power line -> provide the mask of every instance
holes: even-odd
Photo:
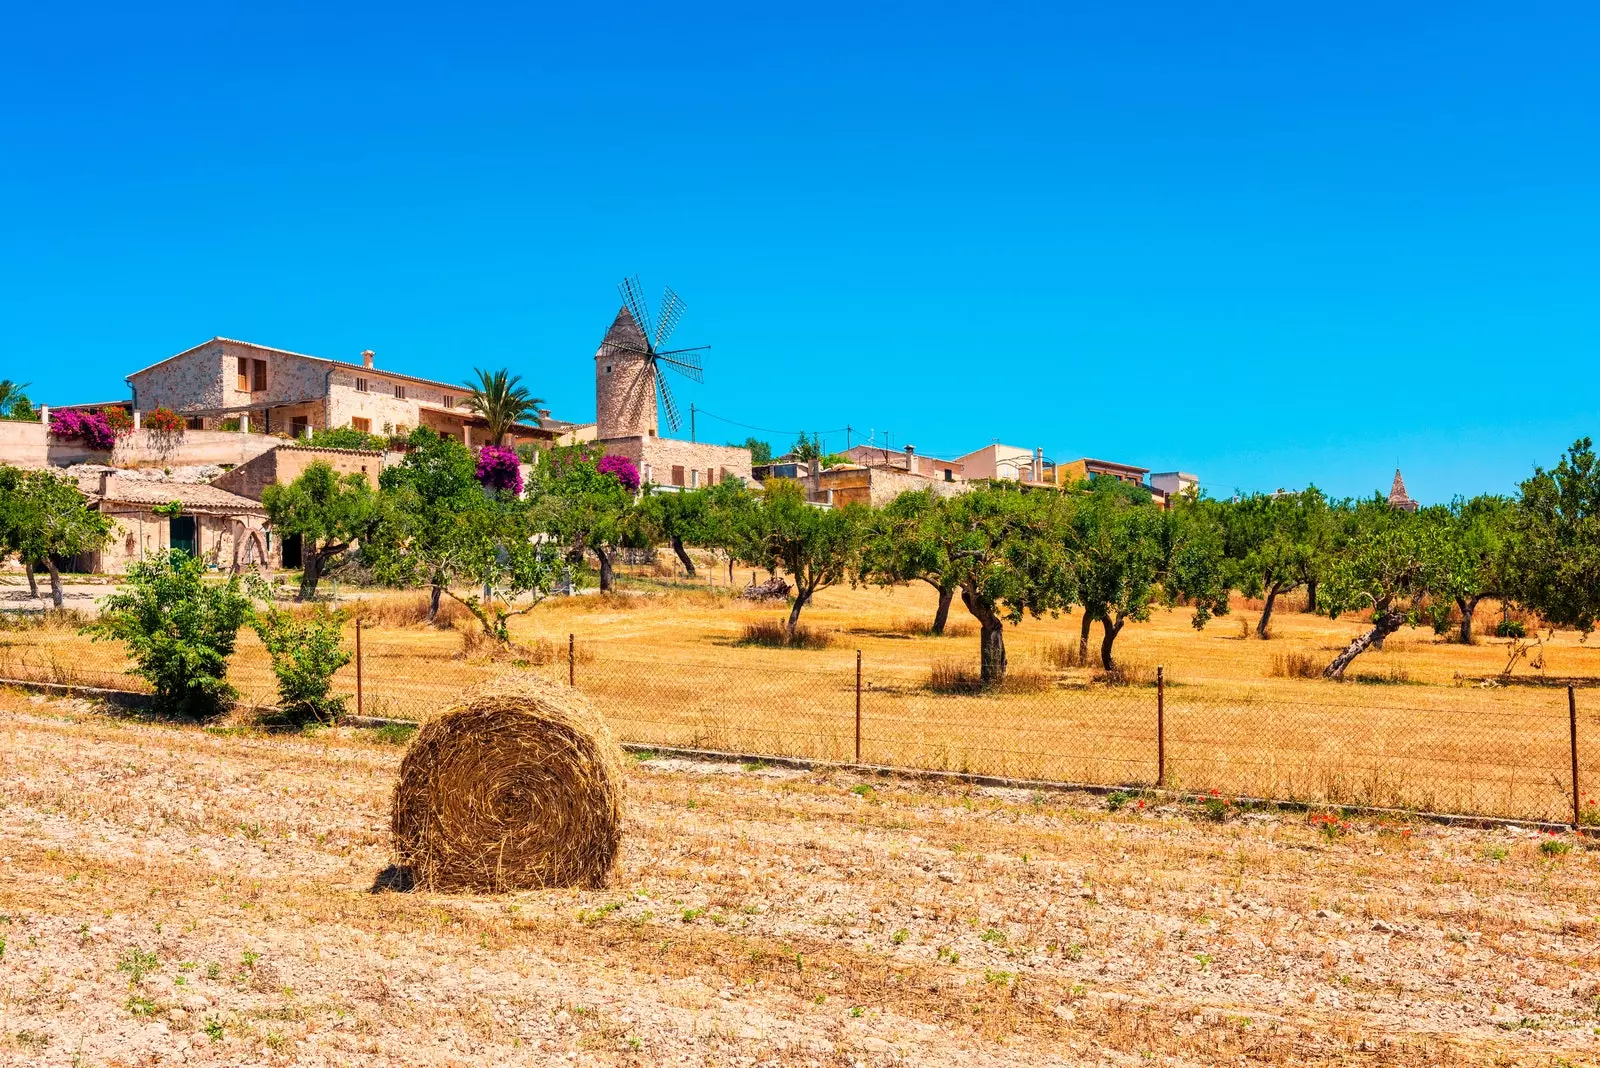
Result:
[[[709,412],[702,408],[696,408],[696,414],[709,417],[725,423],[745,429],[774,434],[793,435],[797,436],[801,433],[811,434],[815,433],[828,434],[842,433],[850,428],[842,427],[818,432],[760,427],[725,418]]]

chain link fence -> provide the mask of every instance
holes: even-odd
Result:
[[[620,741],[645,746],[706,751],[747,758],[797,758],[1038,782],[1138,789],[1155,786],[1219,797],[1376,807],[1600,825],[1600,696],[1563,686],[1375,686],[1278,679],[1230,684],[1153,676],[1114,686],[1064,672],[1014,671],[1003,686],[986,689],[961,670],[912,657],[866,656],[850,649],[786,650],[728,644],[672,653],[612,638],[591,642],[575,637],[525,646],[519,663],[578,686],[607,717]],[[353,713],[419,722],[450,706],[466,688],[508,667],[505,661],[422,648],[413,633],[363,630],[350,636],[361,652],[335,679]],[[0,677],[119,689],[142,689],[115,644],[41,633],[0,644]],[[229,674],[246,705],[271,706],[276,686],[264,651],[249,633],[243,634]]]

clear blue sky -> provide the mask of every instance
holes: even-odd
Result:
[[[1600,300],[1600,12],[1590,3],[1466,3],[893,5],[382,5],[12,6],[0,37],[0,376],[32,380],[36,398],[57,404],[125,396],[124,374],[217,334],[348,360],[373,347],[382,367],[455,380],[476,364],[520,371],[563,419],[593,418],[592,353],[616,306],[616,280],[637,272],[653,298],[668,283],[689,302],[679,340],[712,344],[705,386],[675,383],[681,405],[780,430],[853,426],[944,456],[1001,441],[1199,474],[1212,492],[1318,483],[1338,495],[1386,489],[1397,460],[1418,499],[1506,490],[1581,434],[1596,433]],[[723,441],[746,432],[703,419],[700,436]]]

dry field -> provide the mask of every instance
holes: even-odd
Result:
[[[1345,685],[1275,675],[1274,663],[1300,657],[1320,666],[1362,628],[1356,620],[1332,621],[1284,609],[1275,614],[1272,641],[1252,637],[1257,613],[1245,604],[1196,633],[1185,610],[1156,611],[1150,623],[1128,625],[1116,647],[1135,684],[1107,685],[1089,668],[1069,666],[1078,634],[1077,618],[1026,620],[1007,634],[1016,684],[1002,694],[942,693],[928,686],[935,667],[974,668],[978,641],[960,604],[951,613],[955,636],[935,640],[915,632],[932,617],[933,593],[925,584],[890,590],[840,588],[823,591],[804,619],[831,642],[823,649],[771,649],[739,644],[746,624],[780,618],[782,608],[752,606],[728,598],[726,588],[664,590],[637,577],[628,593],[553,600],[517,622],[514,634],[534,661],[565,677],[568,634],[577,635],[576,677],[626,740],[659,745],[838,760],[854,760],[856,649],[863,655],[862,760],[867,763],[982,773],[1026,779],[1113,784],[1154,782],[1157,770],[1155,666],[1164,666],[1167,783],[1195,791],[1571,821],[1571,772],[1566,691],[1558,686],[1484,686],[1507,662],[1507,641],[1489,637],[1467,648],[1421,629],[1405,630],[1358,660]],[[366,713],[424,719],[497,666],[458,631],[417,625],[418,595],[377,594],[354,602],[371,624],[363,633]],[[0,633],[0,673],[99,684],[125,684],[121,649],[57,628]],[[1600,646],[1564,632],[1543,647],[1543,672],[1521,664],[1518,675],[1600,679]],[[1579,690],[1582,780],[1600,784],[1600,690]],[[272,682],[257,641],[243,637],[233,676],[250,701],[271,702]],[[1478,626],[1488,631],[1499,610],[1484,608]],[[353,667],[343,673],[343,688],[355,691]]]
[[[1417,822],[1329,822],[1299,814],[1225,812],[1213,823],[1198,806],[1123,804],[1084,794],[940,786],[886,777],[664,760],[630,761],[627,832],[621,864],[608,890],[481,897],[369,892],[388,859],[387,807],[402,750],[369,732],[338,728],[307,737],[154,725],[110,717],[90,705],[0,692],[0,1063],[53,1065],[234,1064],[390,1065],[547,1064],[699,1065],[1594,1064],[1600,1047],[1600,851],[1590,842],[1508,829],[1473,831]]]

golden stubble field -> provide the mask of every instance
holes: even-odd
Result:
[[[647,583],[640,572],[624,594],[553,599],[514,623],[523,656],[566,678],[568,635],[576,635],[574,677],[628,742],[738,753],[851,761],[856,758],[856,654],[861,651],[861,761],[869,763],[1063,782],[1146,785],[1158,777],[1156,666],[1165,670],[1164,728],[1167,786],[1203,792],[1571,821],[1570,734],[1566,690],[1557,686],[1485,686],[1507,663],[1507,641],[1490,637],[1462,647],[1421,628],[1404,630],[1357,660],[1345,685],[1274,675],[1274,660],[1302,655],[1321,665],[1363,628],[1355,619],[1330,620],[1280,608],[1270,642],[1252,636],[1257,613],[1246,602],[1197,633],[1186,609],[1156,610],[1150,622],[1128,624],[1116,647],[1136,684],[1106,685],[1091,668],[1063,666],[1062,653],[1077,648],[1077,617],[1027,619],[1007,633],[1017,685],[1000,694],[943,693],[928,686],[934,664],[977,665],[977,635],[959,601],[951,611],[955,636],[937,639],[914,632],[933,616],[934,591],[922,584],[893,589],[839,587],[822,591],[803,619],[832,642],[823,649],[772,649],[739,644],[747,623],[780,619],[784,609],[732,600],[726,588],[668,589]],[[351,602],[369,621],[363,632],[363,710],[368,714],[425,719],[501,665],[463,640],[462,630],[414,624],[420,594],[372,594]],[[0,634],[0,674],[106,684],[125,682],[121,649],[59,628]],[[1545,677],[1600,678],[1600,646],[1561,632],[1542,649]],[[1580,779],[1600,784],[1600,690],[1578,690]],[[231,673],[248,701],[271,703],[273,685],[259,642],[245,634]],[[1479,631],[1490,630],[1499,608],[1479,611]],[[353,665],[340,674],[342,688],[355,692]],[[1523,663],[1518,675],[1540,675]]]
[[[626,835],[620,865],[607,889],[482,897],[369,892],[389,858],[387,809],[402,750],[369,731],[339,728],[304,736],[182,727],[114,718],[85,701],[0,694],[0,1064],[649,1065],[1570,1065],[1594,1063],[1600,1039],[1600,852],[1581,841],[1514,829],[1472,830],[1404,820],[1336,820],[1254,811],[1211,822],[1200,805],[1131,802],[1111,812],[1104,798],[1073,792],[941,785],[838,769],[812,772],[664,759],[629,761]]]

